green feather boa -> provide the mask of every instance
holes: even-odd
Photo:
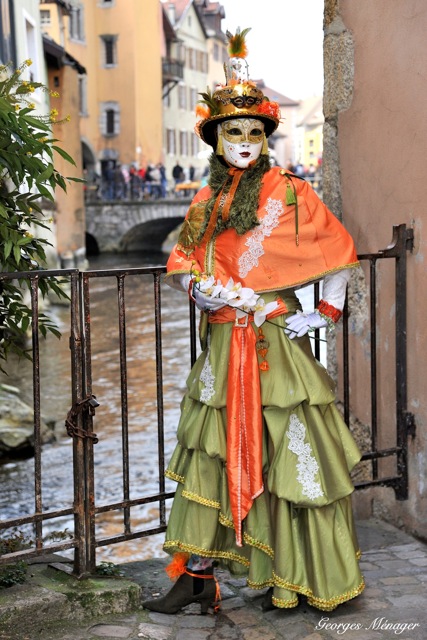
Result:
[[[234,228],[238,235],[242,235],[254,228],[259,224],[257,213],[263,176],[271,167],[269,155],[260,155],[254,166],[245,170],[240,181],[230,208],[229,219],[225,222],[219,217],[214,233],[215,236],[228,228]],[[231,178],[228,173],[229,167],[223,164],[216,155],[212,154],[209,160],[210,174],[208,184],[212,191],[212,195],[206,204],[204,221],[200,232],[199,241],[203,238],[216,200],[224,186],[228,181],[228,189],[231,184]]]

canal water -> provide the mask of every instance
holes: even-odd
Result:
[[[131,499],[158,492],[157,416],[155,346],[153,315],[153,276],[127,276],[125,281],[129,432],[130,480]],[[99,403],[94,420],[94,430],[100,439],[95,448],[95,500],[97,505],[123,500],[120,374],[117,299],[117,278],[93,278],[90,282],[93,392]],[[52,306],[49,310],[62,334],[61,340],[51,336],[40,344],[41,408],[44,419],[55,424],[55,441],[42,447],[42,498],[44,511],[70,507],[73,499],[72,444],[66,433],[64,421],[71,404],[71,375],[69,341],[70,311],[67,306]],[[164,284],[161,288],[165,435],[166,459],[172,453],[179,414],[179,406],[190,367],[188,298]],[[1,486],[0,519],[19,517],[34,512],[34,460],[30,458],[0,465],[0,480]],[[162,534],[127,543],[98,548],[97,561],[123,562],[129,559],[142,559],[161,554]],[[115,255],[104,254],[90,260],[89,269],[109,269],[165,265],[167,254],[141,257],[137,254]],[[0,381],[18,388],[22,399],[32,407],[32,364],[11,358],[7,366],[8,376],[0,376]],[[110,512],[97,515],[96,527],[100,537],[123,533],[123,512]],[[157,526],[157,507],[153,504],[131,509],[132,530],[140,530]],[[44,535],[57,539],[61,531],[73,531],[72,517],[44,523]],[[27,537],[32,535],[30,528],[21,527]],[[174,483],[170,483],[167,490],[175,490]]]
[[[153,315],[153,276],[126,276],[125,283],[129,429],[130,498],[146,496],[158,492],[157,416],[155,346]],[[118,338],[117,279],[113,276],[106,278],[94,278],[90,284],[91,305],[92,369],[93,391],[100,405],[96,410],[94,425],[99,441],[95,446],[95,502],[97,506],[123,500],[122,461],[122,438],[119,347]],[[64,421],[71,404],[71,376],[69,343],[70,311],[67,306],[54,306],[49,309],[62,333],[60,341],[52,335],[42,341],[40,350],[41,406],[43,418],[55,424],[55,440],[42,447],[42,498],[44,511],[71,507],[73,500],[72,443],[65,430]],[[163,386],[164,401],[165,451],[167,460],[173,451],[180,404],[190,366],[188,298],[164,284],[161,291],[162,303]],[[30,458],[0,465],[0,519],[20,517],[34,512],[34,460]],[[97,551],[97,562],[107,561],[117,563],[163,555],[162,544],[164,535],[160,534],[124,543],[100,547]],[[108,269],[165,265],[167,254],[143,257],[139,254],[103,254],[90,260],[90,269]],[[8,377],[0,375],[0,381],[19,388],[22,399],[32,406],[32,364],[11,359],[8,365]],[[121,510],[98,514],[96,520],[97,538],[123,534],[123,515]],[[131,508],[132,531],[144,530],[158,525],[157,505],[153,504]],[[44,524],[44,536],[55,540],[73,530],[73,518],[65,517]],[[303,289],[301,299],[304,307],[310,307],[312,292],[308,289]],[[31,528],[22,527],[21,532],[31,538]],[[167,490],[173,491],[176,484],[167,480]]]

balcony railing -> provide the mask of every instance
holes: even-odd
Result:
[[[172,82],[177,82],[183,79],[184,75],[184,63],[178,60],[169,58],[162,58],[162,74],[163,86]]]

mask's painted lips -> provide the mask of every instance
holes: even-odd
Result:
[[[251,154],[248,152],[243,152],[239,154],[242,158],[245,158],[250,157]]]

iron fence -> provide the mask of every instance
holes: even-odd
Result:
[[[14,519],[0,519],[0,536],[17,527],[30,524],[34,530],[34,543],[31,547],[0,556],[0,564],[43,554],[74,549],[74,574],[82,577],[96,570],[96,548],[162,533],[166,528],[166,501],[175,494],[166,490],[164,475],[165,459],[163,393],[162,308],[162,277],[166,267],[146,267],[142,268],[84,271],[72,270],[43,271],[14,274],[0,274],[0,282],[5,279],[26,279],[31,293],[34,433],[34,511]],[[369,265],[370,317],[370,354],[371,450],[364,452],[363,459],[372,463],[371,479],[355,485],[359,489],[377,485],[394,487],[397,499],[406,499],[408,494],[407,447],[408,435],[414,434],[414,419],[407,409],[406,316],[406,255],[413,242],[412,230],[401,224],[394,228],[393,244],[384,251],[358,256]],[[73,465],[73,503],[64,509],[44,510],[43,505],[40,423],[41,419],[39,337],[37,326],[39,310],[38,289],[39,278],[60,277],[70,282],[70,370],[72,393],[72,405],[65,420],[66,431],[73,441],[72,459],[64,462]],[[153,318],[155,338],[158,475],[158,492],[132,498],[129,489],[128,368],[125,284],[129,276],[148,276],[152,279],[154,308]],[[94,485],[97,436],[94,432],[93,418],[99,401],[95,392],[98,385],[92,374],[92,338],[90,281],[115,277],[118,315],[117,334],[119,346],[122,471],[122,499],[97,505]],[[378,448],[377,391],[377,364],[376,266],[379,260],[390,259],[395,260],[396,338],[395,366],[396,370],[396,445],[385,449]],[[346,304],[343,325],[343,366],[344,418],[348,425],[350,419],[349,311]],[[70,539],[47,545],[43,538],[43,523],[65,517],[74,518],[74,530]],[[131,508],[154,503],[158,508],[157,525],[143,530],[132,529]],[[97,514],[122,512],[122,530],[120,534],[100,536],[96,533],[95,521]],[[195,307],[189,304],[190,338],[189,349],[192,364],[196,358],[197,348]],[[389,477],[380,477],[377,460],[392,456],[397,459],[397,473]],[[319,301],[319,286],[314,288],[314,305]],[[319,359],[319,347],[315,346],[315,355]]]

